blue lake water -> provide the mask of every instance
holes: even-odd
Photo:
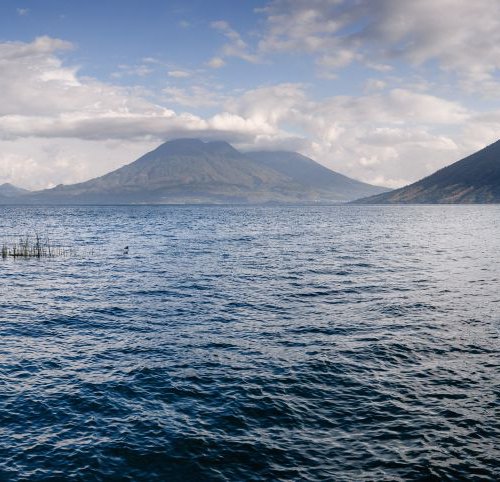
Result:
[[[500,206],[425,206],[135,207],[0,207],[0,240],[36,231],[50,236],[54,243],[75,249],[73,255],[49,259],[0,259],[0,481],[116,480],[147,481],[247,481],[500,480],[500,387]]]

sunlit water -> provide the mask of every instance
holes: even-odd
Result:
[[[54,243],[75,248],[76,254],[52,259],[0,259],[0,480],[258,481],[496,480],[500,478],[499,448],[500,206],[297,207],[0,207],[0,238],[36,232],[49,235]]]

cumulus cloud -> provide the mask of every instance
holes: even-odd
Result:
[[[251,118],[259,121],[264,125],[277,125],[284,121],[291,120],[303,109],[307,107],[307,100],[303,85],[296,83],[285,83],[271,86],[266,86],[250,90],[241,95],[228,100],[225,105],[225,108],[230,111],[235,112],[247,118]]]
[[[57,55],[59,50],[71,48],[72,44],[59,40],[42,37],[31,43],[5,43],[0,45],[0,138],[7,139],[32,136],[41,137],[73,137],[83,139],[134,138],[155,135],[165,130],[170,124],[185,121],[182,117],[178,119],[174,111],[155,105],[139,96],[134,90],[107,84],[93,79],[79,77],[77,67],[66,67]]]
[[[335,96],[315,101],[310,99],[304,86],[300,84],[282,84],[252,90],[226,104],[226,108],[247,119],[252,119],[272,130],[273,126],[287,127],[286,136],[282,132],[266,140],[258,140],[262,147],[276,147],[276,140],[285,149],[296,149],[335,170],[365,181],[395,187],[417,179],[468,153],[469,146],[455,139],[460,139],[459,132],[473,114],[459,104],[429,95],[396,89],[381,93],[377,92],[358,97],[352,96]],[[451,129],[455,133],[451,136],[444,136],[441,131]]]
[[[274,0],[258,11],[265,16],[266,27],[259,44],[260,53],[285,52],[304,52],[313,54],[321,68],[340,69],[354,62],[363,62],[366,66],[380,70],[390,69],[392,61],[403,60],[413,65],[420,65],[433,61],[444,71],[455,71],[463,78],[464,86],[470,90],[489,83],[489,90],[499,92],[495,75],[500,70],[500,3],[496,0],[439,0],[423,0],[408,2],[397,0],[359,0],[355,2],[344,0]]]

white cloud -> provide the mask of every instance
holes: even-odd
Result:
[[[26,8],[17,8],[16,10],[19,16],[25,16],[29,14],[30,13],[30,9]]]
[[[266,16],[267,24],[267,31],[260,43],[259,47],[261,51],[266,52],[285,51],[326,52],[338,46],[335,35],[345,25],[345,19],[338,12],[336,8],[343,1],[314,0],[310,1],[304,0],[277,0],[272,2],[266,7],[258,10]]]
[[[146,64],[153,64],[153,65],[157,64],[161,64],[164,63],[160,60],[154,57],[148,57],[150,56],[142,58],[142,62]]]
[[[251,53],[248,45],[242,38],[240,34],[230,27],[230,26],[226,21],[220,20],[211,23],[212,28],[213,28],[221,33],[228,39],[227,43],[223,45],[219,58],[227,58],[231,57],[238,58],[251,63],[257,63],[261,61],[255,53]],[[210,62],[215,62],[213,58]]]
[[[216,69],[223,67],[226,63],[222,58],[218,57],[213,57],[213,58],[209,60],[206,64],[211,68]]]
[[[407,2],[399,0],[359,0],[355,2],[344,0],[272,0],[267,7],[258,11],[265,16],[266,27],[259,44],[260,53],[287,52],[305,52],[314,56],[320,66],[336,70],[357,61],[364,63],[367,67],[382,71],[388,71],[394,61],[403,60],[415,66],[435,61],[443,71],[457,72],[463,79],[463,86],[471,91],[482,91],[481,86],[486,85],[489,91],[497,94],[500,90],[497,75],[500,69],[500,2],[496,0],[439,0],[422,0]]]
[[[342,48],[338,48],[327,54],[322,55],[318,60],[318,66],[329,69],[338,69],[347,66],[359,57],[353,50]]]
[[[461,140],[460,131],[472,114],[457,103],[429,95],[397,89],[382,93],[378,92],[359,97],[347,96],[336,96],[315,101],[308,98],[305,87],[300,84],[282,84],[252,90],[226,104],[227,110],[238,113],[243,118],[250,119],[274,132],[274,139],[279,138],[282,148],[289,149],[296,148],[331,168],[367,182],[376,182],[394,187],[415,180],[452,161],[467,153],[467,147]],[[438,132],[451,129],[454,135],[444,136]],[[294,135],[303,138],[300,144],[294,139]]]
[[[270,86],[266,86],[247,91],[242,95],[233,98],[227,101],[224,107],[229,111],[238,113],[244,117],[253,119],[265,126],[278,125],[284,121],[288,121],[293,122],[294,117],[297,117],[302,110],[307,107],[307,99],[302,84],[286,83]]]
[[[435,124],[459,124],[467,120],[469,115],[467,111],[459,104],[430,95],[412,92],[404,89],[393,89],[386,93],[378,93],[365,96],[338,96],[323,100],[315,112],[332,121],[349,123],[354,121],[358,124],[390,124],[410,126],[416,124],[430,125]]]
[[[65,66],[57,54],[58,50],[71,48],[71,44],[60,40],[42,37],[31,43],[0,43],[0,138],[7,139],[32,136],[43,137],[72,137],[84,139],[135,138],[156,135],[166,130],[168,126],[181,121],[174,111],[154,104],[141,98],[135,90],[108,84],[92,79],[79,77],[77,68]]]
[[[365,81],[365,91],[368,92],[376,91],[385,89],[387,86],[387,82],[384,81],[380,79],[372,78],[370,78]]]
[[[170,70],[172,71],[168,71],[167,74],[169,77],[178,78],[187,78],[191,77],[191,73],[183,70]]]

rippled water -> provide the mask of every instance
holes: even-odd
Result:
[[[500,206],[297,207],[0,207],[0,237],[37,231],[50,235],[54,241],[77,249],[77,256],[50,259],[0,259],[0,480],[264,481],[457,480],[500,480],[499,448]],[[121,253],[125,244],[131,246],[128,256]]]

